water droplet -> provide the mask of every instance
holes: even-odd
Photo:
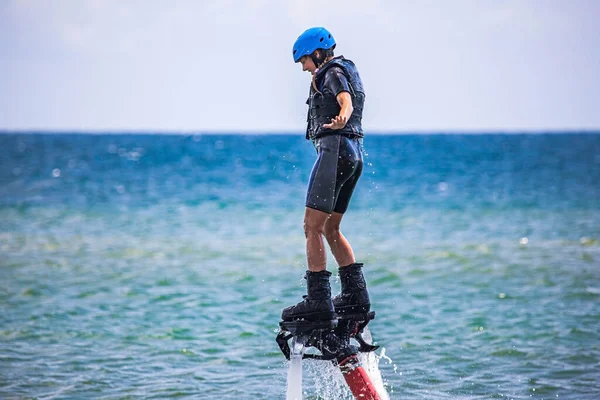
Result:
[[[520,244],[523,245],[527,245],[528,243],[528,238],[526,237],[522,237],[519,241]]]
[[[61,176],[61,170],[57,168],[54,168],[52,172],[52,176],[55,178],[57,178]]]

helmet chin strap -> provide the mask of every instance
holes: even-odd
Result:
[[[316,52],[313,52],[310,56],[311,59],[317,68],[319,68],[324,62],[326,58],[326,57],[321,50],[320,53],[320,57],[318,57],[316,56]]]

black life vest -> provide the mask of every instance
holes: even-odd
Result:
[[[345,127],[339,130],[334,130],[327,128],[323,128],[323,124],[330,123],[331,119],[339,114],[341,108],[338,103],[334,94],[325,89],[321,92],[315,90],[311,84],[310,95],[307,101],[309,108],[307,118],[307,122],[306,139],[314,139],[331,134],[344,134],[359,137],[363,137],[362,120],[362,114],[364,105],[365,97],[364,89],[358,72],[353,62],[340,56],[335,58],[330,61],[318,71],[315,77],[315,85],[319,88],[322,86],[325,76],[328,70],[335,67],[339,67],[347,78],[350,88],[350,93],[353,107],[353,111]]]

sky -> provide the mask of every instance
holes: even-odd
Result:
[[[550,130],[600,130],[600,1],[586,0],[412,0],[203,0],[1,0],[0,5],[0,130],[202,132],[304,132],[310,75],[292,60],[292,46],[297,37],[308,27],[324,26],[332,32],[337,42],[336,53],[356,62],[367,94],[363,123],[366,132],[542,131]]]

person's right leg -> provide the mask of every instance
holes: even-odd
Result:
[[[350,265],[355,262],[354,254],[351,245],[342,233],[340,229],[341,221],[343,217],[342,213],[333,212],[329,217],[325,223],[324,234],[333,255],[339,267]]]
[[[341,232],[340,226],[343,216],[347,209],[355,187],[361,175],[363,167],[362,154],[358,140],[343,138],[340,146],[338,166],[338,184],[342,185],[336,188],[336,202],[332,213],[325,225],[325,237],[339,266],[339,274],[342,288],[341,293],[334,297],[333,301],[335,310],[339,314],[348,314],[365,313],[370,310],[370,301],[364,277],[362,271],[363,263],[356,263],[353,251],[349,242]]]
[[[370,311],[370,300],[362,270],[363,263],[356,263],[351,245],[341,232],[340,225],[343,214],[333,212],[325,224],[325,237],[338,264],[342,292],[333,298],[333,302],[335,310],[338,314],[349,314],[366,313]]]
[[[353,251],[350,244],[340,230],[341,221],[348,207],[351,198],[357,183],[362,173],[363,165],[362,154],[358,140],[345,137],[341,137],[339,147],[337,165],[337,173],[335,189],[335,200],[330,217],[327,220],[324,227],[324,234],[332,252],[339,266],[345,266],[355,262]]]

